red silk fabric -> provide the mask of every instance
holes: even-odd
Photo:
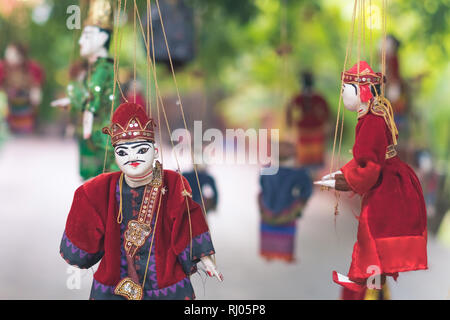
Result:
[[[388,145],[392,144],[391,135],[383,118],[369,113],[359,119],[356,129],[356,136],[353,151],[354,158],[341,169],[351,189],[362,196],[362,206],[359,221],[358,234],[352,257],[352,262],[349,273],[349,278],[353,280],[365,279],[372,275],[369,266],[378,266],[381,273],[394,275],[398,272],[427,269],[427,249],[426,210],[420,183],[412,169],[397,156],[387,160],[385,159],[386,149]]]

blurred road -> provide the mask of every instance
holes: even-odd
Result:
[[[209,172],[215,176],[218,185],[220,201],[217,212],[211,214],[208,219],[217,253],[216,261],[225,278],[223,284],[199,274],[194,275],[192,279],[198,299],[338,299],[340,288],[332,282],[331,275],[332,269],[345,274],[349,267],[353,245],[356,237],[357,222],[352,213],[358,213],[358,198],[341,197],[340,213],[335,222],[333,213],[334,197],[332,193],[316,190],[308,204],[300,221],[296,249],[297,263],[289,265],[279,262],[267,262],[258,256],[259,234],[259,218],[256,199],[258,191],[258,168],[251,166],[211,166]],[[93,270],[82,270],[80,289],[68,289],[67,284],[73,275],[72,271],[59,255],[59,245],[75,188],[81,184],[77,168],[78,153],[75,141],[52,138],[22,137],[7,141],[0,150],[0,166],[2,174],[0,181],[1,218],[0,229],[0,299],[88,299]],[[450,299],[450,248],[445,248],[433,239],[429,239],[429,270],[401,274],[397,282],[389,281],[393,299]],[[173,168],[169,162],[165,161],[166,168]]]

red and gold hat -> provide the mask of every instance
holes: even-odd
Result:
[[[366,61],[360,61],[353,66],[353,67],[346,71],[342,73],[341,78],[344,83],[358,85],[360,89],[360,98],[362,102],[366,102],[370,100],[373,96],[370,89],[371,85],[376,85],[381,84],[383,77],[382,73],[375,73]]]
[[[110,135],[112,144],[115,145],[120,142],[141,139],[149,140],[153,142],[155,141],[154,136],[154,130],[155,124],[153,119],[147,116],[145,109],[140,105],[133,103],[122,103],[115,111],[112,118],[110,127],[104,127],[102,131],[104,133]]]

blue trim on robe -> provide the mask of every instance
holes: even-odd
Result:
[[[197,264],[201,258],[206,256],[213,255],[215,252],[211,239],[210,231],[208,231],[197,236],[192,239],[192,258],[191,260],[190,243],[178,256],[178,260],[182,266],[185,273],[189,276],[196,272],[197,272]]]
[[[77,267],[83,269],[87,269],[91,267],[101,260],[105,252],[100,252],[95,254],[91,254],[79,248],[73,244],[67,236],[64,231],[60,246],[60,253],[64,260],[69,264]]]

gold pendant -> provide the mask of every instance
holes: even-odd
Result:
[[[131,278],[127,277],[126,277],[119,282],[115,288],[114,290],[114,294],[123,296],[129,300],[142,300],[143,296],[143,291],[142,287],[134,282]]]
[[[150,234],[151,230],[150,226],[143,223],[141,223],[135,220],[131,220],[128,224],[128,228],[125,233],[125,238],[127,242],[127,246],[129,247],[133,245],[137,247],[141,247],[145,242],[145,241]]]

